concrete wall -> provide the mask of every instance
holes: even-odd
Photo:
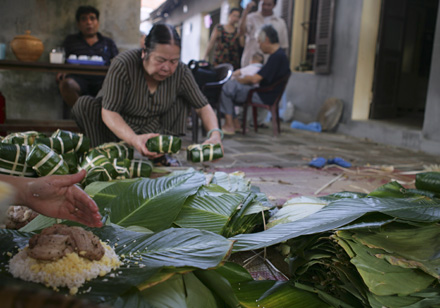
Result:
[[[423,130],[423,134],[425,138],[436,141],[440,141],[440,136],[439,132],[440,128],[440,89],[439,85],[440,77],[440,11],[440,4],[439,6],[439,10],[437,15],[437,19],[431,65],[430,75],[430,79],[428,89],[424,123]]]
[[[39,62],[49,62],[49,51],[55,47],[61,45],[66,35],[77,32],[75,14],[77,7],[81,5],[93,5],[100,11],[100,31],[103,35],[111,37],[117,45],[120,51],[139,47],[140,0],[127,0],[123,1],[113,0],[94,0],[82,1],[78,0],[66,1],[38,0],[1,0],[0,19],[1,23],[0,32],[0,42],[7,43],[6,59],[17,60],[8,45],[16,35],[24,34],[26,30],[30,30],[32,35],[42,40],[45,48]],[[63,103],[56,86],[54,73],[41,73],[18,71],[0,71],[0,90],[6,98],[6,112],[8,118],[39,119],[59,119],[62,115]]]
[[[336,2],[333,35],[333,41],[331,74],[327,75],[316,75],[312,73],[293,72],[287,88],[287,101],[291,101],[295,107],[295,112],[294,119],[300,121],[307,123],[316,120],[320,108],[326,99],[333,97],[341,99],[344,103],[344,108],[342,121],[345,122],[351,119],[353,97],[356,72],[360,24],[362,13],[362,0],[339,0]]]

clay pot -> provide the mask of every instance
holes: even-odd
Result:
[[[44,49],[43,44],[41,40],[31,35],[29,30],[27,30],[26,33],[27,34],[15,36],[10,45],[14,54],[18,60],[23,61],[30,62],[34,62],[38,60],[42,54]]]

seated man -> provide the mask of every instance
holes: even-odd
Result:
[[[261,87],[267,86],[273,83],[283,77],[290,72],[288,57],[280,46],[276,30],[270,25],[264,25],[261,29],[258,37],[258,41],[261,49],[265,54],[269,54],[268,62],[255,74],[237,78],[229,81],[223,86],[220,98],[220,110],[225,116],[225,122],[222,128],[224,134],[234,134],[236,130],[240,130],[240,124],[235,113],[235,105],[243,105],[246,100],[249,90],[253,88],[256,83]],[[280,89],[275,89],[271,91],[254,94],[254,101],[266,104],[271,105],[279,93]]]
[[[95,8],[91,6],[81,6],[77,9],[76,16],[76,20],[79,33],[67,36],[63,44],[67,59],[71,55],[101,56],[106,65],[110,65],[110,60],[118,54],[116,46],[112,39],[103,36],[98,32],[99,22],[99,11]],[[61,95],[64,101],[72,108],[79,96],[84,95],[96,96],[102,86],[105,76],[85,75],[67,75],[61,73],[57,75],[57,80]]]

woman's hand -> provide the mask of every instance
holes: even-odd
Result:
[[[133,138],[132,139],[130,143],[140,154],[149,158],[149,159],[153,159],[158,157],[163,156],[163,154],[159,154],[155,152],[151,152],[147,150],[146,144],[147,140],[160,135],[161,134],[155,133],[148,133],[150,134],[145,134],[137,135]]]
[[[202,143],[205,144],[220,144],[222,150],[223,156],[224,154],[224,150],[223,145],[221,139],[221,135],[218,131],[214,131],[213,133],[212,131],[210,138],[209,138]],[[220,159],[217,159],[215,160],[212,161],[215,162],[219,160]]]
[[[94,201],[79,187],[75,184],[81,182],[87,172],[83,170],[78,173],[71,175],[55,175],[26,180],[26,184],[20,187],[16,200],[17,204],[25,205],[42,214],[50,217],[75,221],[91,227],[102,227],[101,217],[98,207]]]

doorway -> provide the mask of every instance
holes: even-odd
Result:
[[[370,119],[381,119],[422,130],[424,117],[434,37],[435,26],[437,17],[437,11],[439,0],[383,0],[382,3],[377,50],[376,55],[373,88],[373,98],[370,110]]]

